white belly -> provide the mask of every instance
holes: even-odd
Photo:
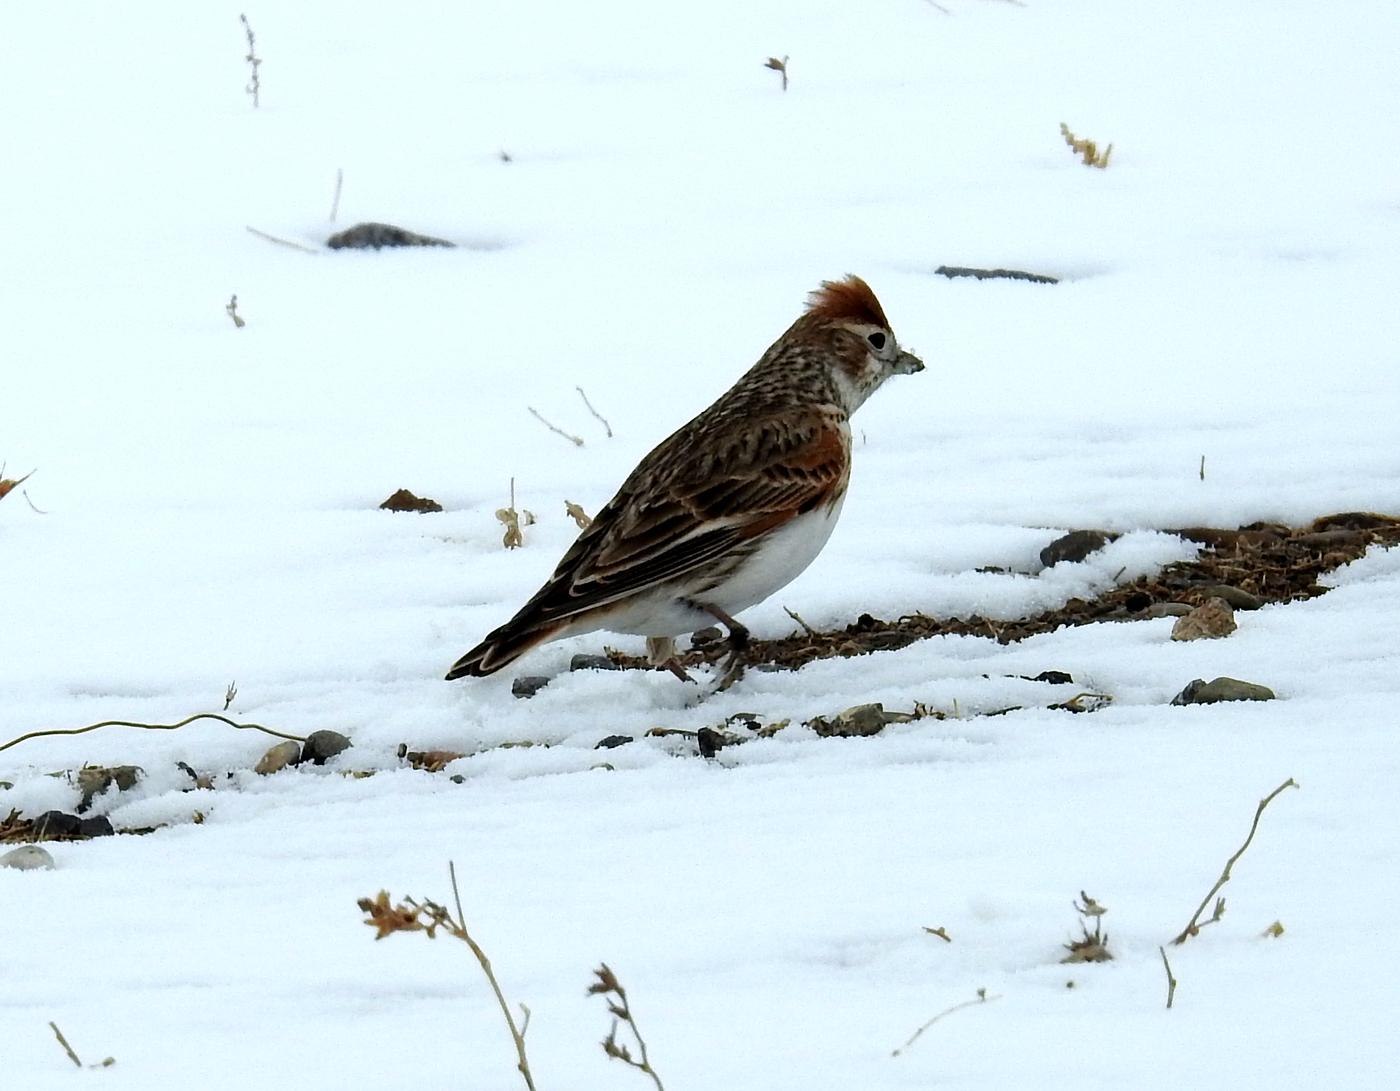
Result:
[[[708,605],[715,606],[733,616],[771,596],[802,573],[823,549],[840,515],[840,501],[831,509],[823,507],[797,518],[766,536],[757,550],[722,583],[699,596]],[[658,637],[679,636],[716,623],[716,617],[690,604],[689,593],[683,583],[638,596],[619,604],[605,616],[590,618],[595,624],[569,628],[574,633],[603,629],[615,632]]]

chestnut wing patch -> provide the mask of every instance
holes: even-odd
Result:
[[[524,609],[543,621],[560,619],[623,599],[655,584],[677,579],[712,565],[800,515],[835,503],[844,492],[849,470],[849,432],[840,417],[816,410],[797,416],[755,421],[726,445],[689,460],[671,459],[677,470],[660,479],[635,473],[569,549],[553,576]],[[694,439],[682,432],[653,453],[661,459]]]

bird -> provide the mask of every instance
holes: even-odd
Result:
[[[599,630],[645,636],[650,662],[688,679],[676,656],[675,638],[719,622],[727,628],[730,652],[722,689],[739,675],[749,631],[733,617],[785,587],[818,556],[834,528],[846,496],[852,452],[851,416],[891,375],[923,371],[923,360],[900,347],[876,295],[859,275],[823,283],[809,294],[804,312],[727,392],[650,451],[567,551],[550,577],[516,614],[452,664],[446,680],[493,674],[545,642]]]

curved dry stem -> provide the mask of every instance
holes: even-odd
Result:
[[[83,734],[103,728],[116,726],[150,730],[175,730],[202,719],[212,719],[239,730],[255,730],[286,740],[304,743],[306,737],[285,733],[256,723],[240,723],[219,714],[206,712],[192,715],[175,723],[159,724],[120,720],[108,720],[76,728],[39,730],[22,735],[0,745],[1,752],[31,739],[50,736],[67,736]]]

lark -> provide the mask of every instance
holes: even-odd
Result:
[[[676,658],[675,637],[720,622],[727,628],[731,652],[724,676],[726,685],[738,676],[749,632],[734,616],[784,588],[818,556],[833,531],[847,491],[852,453],[851,415],[892,375],[921,372],[924,362],[900,346],[874,293],[862,278],[853,275],[824,283],[810,295],[804,312],[727,392],[647,454],[562,558],[551,577],[518,613],[454,663],[446,679],[493,674],[544,642],[599,630],[645,636],[650,661],[686,677]]]

